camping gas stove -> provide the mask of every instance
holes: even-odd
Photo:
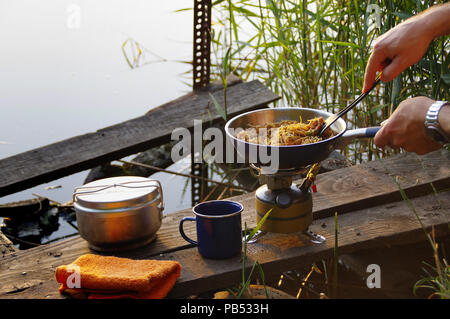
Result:
[[[251,164],[251,168],[255,176],[257,176],[261,185],[256,191],[255,199],[256,215],[257,224],[270,210],[270,213],[260,229],[264,231],[278,233],[283,233],[304,232],[311,236],[312,232],[307,231],[313,220],[312,212],[313,202],[310,188],[314,181],[320,167],[319,163],[303,168],[281,169],[274,173],[266,173],[263,168]],[[300,185],[293,182],[293,177],[307,174]],[[314,236],[322,236],[314,234]]]

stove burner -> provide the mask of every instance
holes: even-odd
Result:
[[[269,174],[265,174],[264,169],[253,164],[250,165],[254,175],[258,177],[261,185],[256,191],[255,196],[256,217],[257,223],[261,220],[267,212],[271,211],[261,228],[264,231],[279,233],[307,232],[309,226],[312,222],[312,196],[309,188],[313,182],[320,167],[319,163],[308,167],[304,167],[278,170],[276,173]],[[300,186],[292,181],[295,175],[301,175],[306,176]]]

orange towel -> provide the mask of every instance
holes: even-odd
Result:
[[[76,298],[105,299],[128,298],[159,299],[164,298],[174,285],[181,272],[181,267],[179,263],[174,261],[152,260],[137,260],[108,256],[103,256],[91,254],[86,254],[81,256],[71,264],[57,267],[55,274],[57,282],[61,283],[60,292],[68,294]],[[75,276],[79,276],[78,281],[74,280]]]

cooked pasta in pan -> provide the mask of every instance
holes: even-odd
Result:
[[[258,144],[278,146],[297,145],[310,144],[315,143],[333,136],[333,131],[329,128],[319,137],[318,135],[324,121],[323,117],[317,117],[307,121],[307,123],[303,123],[301,117],[299,121],[287,120],[279,122],[270,123],[260,126],[249,125],[249,127],[242,131],[236,134],[237,138],[253,144]]]

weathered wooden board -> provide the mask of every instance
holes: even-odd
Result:
[[[210,92],[219,103],[223,104],[224,92],[216,87],[215,91],[205,90],[189,94],[153,109],[145,115],[131,120],[90,133],[68,139],[0,160],[0,197],[81,171],[91,168],[103,163],[130,155],[170,141],[172,131],[176,128],[192,128],[194,119],[214,122],[221,119],[209,96]],[[279,98],[257,81],[236,84],[227,88],[227,109],[230,117],[243,112],[263,107]]]
[[[425,235],[415,215],[405,201],[392,204],[386,204],[338,216],[338,250],[340,254],[347,254],[362,248],[378,247],[389,244],[425,241]],[[247,269],[251,267],[254,261],[258,261],[266,272],[280,272],[309,264],[332,256],[334,248],[334,217],[327,217],[313,222],[311,230],[324,236],[327,240],[321,244],[313,244],[306,241],[302,234],[267,234],[259,239],[256,243],[249,245]],[[234,286],[240,282],[242,265],[240,256],[223,260],[211,260],[202,258],[195,247],[153,256],[154,259],[177,260],[182,266],[182,274],[169,297],[181,297],[214,289]],[[17,262],[2,264],[0,268],[0,298],[61,298],[57,290],[58,285],[53,278],[55,268],[61,263],[61,256],[54,251],[47,256],[39,255],[27,259],[19,258]],[[416,211],[427,231],[433,226],[438,237],[450,235],[448,224],[450,220],[450,192],[444,192],[411,199]],[[42,259],[46,264],[40,265]],[[48,264],[49,259],[54,261]]]
[[[394,181],[395,177],[409,197],[414,197],[432,192],[430,186],[431,182],[439,189],[450,188],[450,162],[448,158],[448,152],[437,151],[420,157],[413,154],[399,155],[386,159],[382,162],[374,161],[318,175],[316,183],[318,192],[313,194],[313,206],[314,219],[322,218],[336,213],[340,214],[385,203],[394,202],[401,200],[397,186]],[[186,209],[179,212],[167,215],[163,218],[162,228],[158,231],[157,238],[151,245],[135,252],[136,256],[140,254],[144,256],[156,255],[160,253],[179,249],[187,244],[180,236],[178,230],[178,223],[184,216],[192,216],[191,209]],[[63,259],[68,261],[73,257],[90,251],[85,241],[78,236],[64,241],[19,252],[18,255],[30,255],[32,250],[37,254],[47,254],[51,252],[65,253]],[[244,204],[243,221],[250,228],[255,227],[254,204],[254,192],[234,197],[232,199]],[[195,223],[186,223],[184,227],[187,234],[195,237]],[[427,163],[424,168],[423,162]]]
[[[379,247],[386,244],[401,243],[426,240],[425,234],[416,217],[406,202],[383,205],[346,214],[338,217],[338,253],[347,254],[362,248]],[[247,266],[251,267],[255,261],[259,262],[265,272],[270,273],[293,269],[333,256],[334,250],[334,216],[314,221],[311,230],[322,235],[326,238],[326,242],[319,244],[312,244],[305,241],[303,236],[297,233],[291,234],[268,234],[259,239],[257,243],[249,245]],[[182,275],[171,294],[172,297],[179,297],[219,288],[229,287],[240,283],[242,265],[239,257],[224,261],[210,260],[202,258],[195,248],[191,248],[163,255],[157,258],[177,260],[183,267]],[[433,225],[437,236],[450,236],[448,225],[450,221],[450,192],[437,195],[431,194],[411,200],[417,213],[427,230]]]
[[[404,190],[405,194],[410,198],[419,196],[439,190],[450,189],[450,152],[444,149],[421,156],[411,153],[402,154],[381,160],[377,160],[317,176],[317,184],[318,192],[314,198],[315,212],[316,218],[333,215],[336,211],[340,214],[385,203],[401,201],[402,197],[399,191],[399,187]]]
[[[330,216],[336,212],[340,215],[360,209],[377,206],[383,203],[394,203],[402,200],[399,190],[399,186],[404,190],[409,199],[434,192],[432,186],[437,190],[450,189],[450,152],[443,150],[420,156],[411,153],[398,155],[379,161],[374,161],[321,174],[317,176],[316,184],[318,192],[313,194],[313,212],[314,220]],[[158,234],[158,239],[155,243],[155,250],[162,252],[166,249],[170,250],[175,249],[180,245],[186,244],[178,234],[178,221],[183,217],[192,215],[191,210],[187,209],[178,213],[169,215],[165,217],[163,226]],[[243,221],[250,228],[255,227],[255,192],[245,194],[231,198],[243,204],[244,208]],[[195,230],[194,223],[185,223],[185,233],[195,237]]]
[[[15,202],[4,204],[0,204],[0,217],[11,217],[15,216],[20,217],[30,216],[41,213],[40,212],[48,209],[50,203],[48,198],[38,197],[33,199]]]
[[[339,224],[346,229],[344,236],[348,242],[344,251],[366,248],[386,242],[395,243],[401,240],[422,240],[421,231],[410,217],[414,216],[411,211],[405,211],[405,202],[398,202],[398,189],[392,178],[396,178],[411,197],[416,197],[427,193],[432,195],[417,198],[414,202],[419,208],[426,204],[421,212],[428,222],[432,223],[441,231],[442,225],[450,221],[447,205],[436,211],[436,195],[429,187],[430,181],[438,188],[447,188],[447,192],[439,194],[439,199],[443,198],[444,205],[450,199],[449,186],[450,164],[447,153],[438,151],[419,158],[412,154],[398,156],[378,162],[373,162],[330,172],[319,175],[317,182],[319,192],[314,194],[314,211],[316,222],[311,228],[319,233],[332,235],[333,218],[321,218],[336,210],[339,214]],[[43,297],[47,294],[52,297],[58,297],[54,290],[53,271],[59,265],[69,263],[84,253],[90,252],[85,241],[78,237],[48,245],[14,253],[0,260],[0,283],[10,283],[5,289],[0,289],[0,297]],[[191,214],[189,209],[165,217],[156,241],[147,247],[129,253],[115,254],[121,256],[139,258],[158,258],[161,253],[165,256],[174,256],[184,262],[196,255],[196,248],[181,249],[186,247],[186,243],[178,233],[178,223],[181,218]],[[250,227],[254,227],[254,193],[232,198],[244,204],[243,220]],[[207,283],[211,278],[218,284],[228,282],[236,276],[235,270],[225,270],[215,278],[207,277],[194,279]],[[287,262],[283,251],[278,261],[267,261],[265,267],[269,270],[278,266],[287,267],[295,261],[286,254]],[[326,246],[318,250],[307,251],[300,259],[309,260],[326,256],[329,252],[330,247]],[[185,231],[195,237],[194,223],[186,223]],[[280,243],[286,243],[289,247],[291,239],[288,235],[285,239],[280,239]],[[24,288],[23,292],[1,294]],[[188,279],[183,277],[180,282],[187,285]],[[327,237],[328,244],[335,241]],[[365,207],[355,215],[355,210]],[[363,237],[366,232],[369,237]]]

